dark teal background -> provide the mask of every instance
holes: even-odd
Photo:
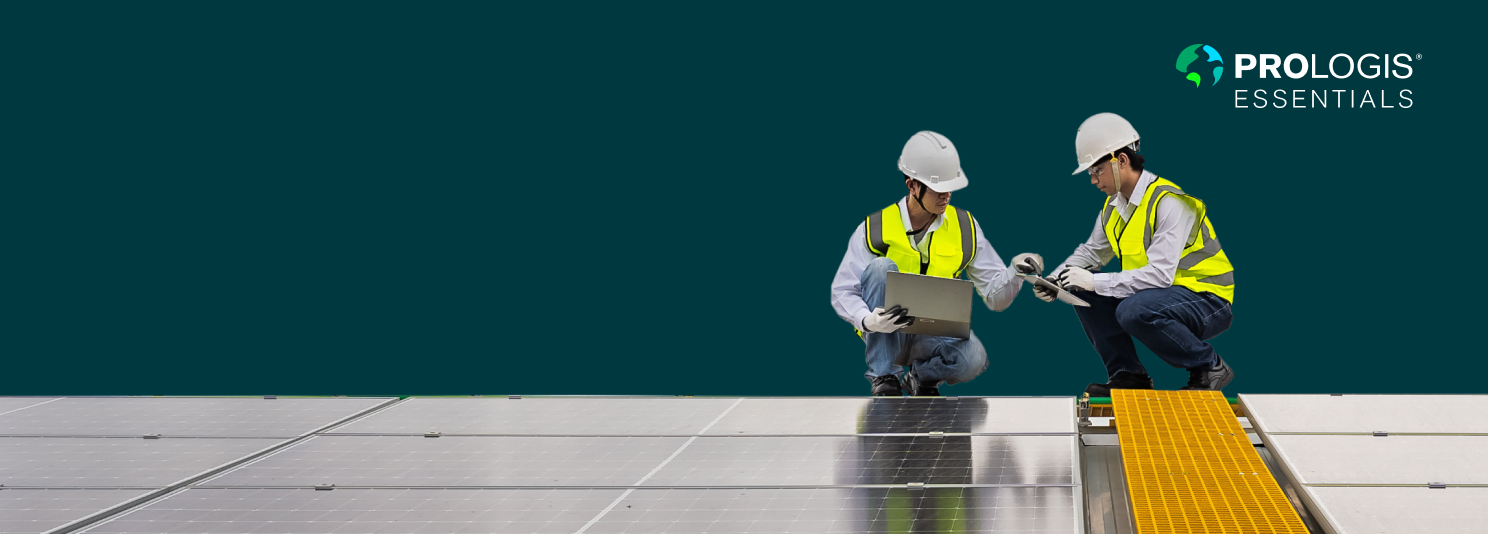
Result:
[[[1204,200],[1238,275],[1233,327],[1213,343],[1239,373],[1227,392],[1482,393],[1481,309],[1482,71],[1471,13],[1413,7],[1162,9],[845,4],[810,8],[792,4],[558,5],[541,9],[494,3],[385,4],[51,4],[0,8],[5,65],[3,94],[4,394],[565,394],[866,395],[861,343],[829,305],[829,283],[856,223],[904,194],[895,161],[906,138],[924,128],[954,140],[971,183],[951,202],[975,213],[1000,256],[1039,251],[1052,266],[1087,237],[1103,195],[1072,171],[1075,128],[1094,112],[1119,112],[1140,130],[1149,167]],[[990,353],[991,367],[977,381],[943,390],[958,395],[1074,394],[1105,374],[1068,306],[1039,303],[1026,289],[1005,313],[977,309],[973,326]],[[1422,54],[1406,80],[1232,79],[1234,54]],[[1411,109],[1234,109],[1234,89],[1411,89]],[[1178,52],[1196,42],[1218,48],[1228,67],[1218,86],[1197,88],[1173,68]],[[1187,376],[1148,354],[1159,387],[1178,388]]]

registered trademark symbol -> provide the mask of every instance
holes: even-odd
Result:
[[[1415,55],[1417,60],[1423,59],[1423,55],[1419,53]]]

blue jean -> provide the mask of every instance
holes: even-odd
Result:
[[[903,367],[894,364],[896,357],[904,351],[908,351],[911,366],[919,379],[927,383],[944,382],[954,384],[970,381],[984,371],[988,364],[985,349],[973,332],[968,339],[898,333],[883,333],[864,331],[863,338],[866,345],[866,361],[869,369],[864,376],[869,379],[879,376],[900,373]],[[871,261],[860,277],[864,300],[870,310],[884,306],[886,275],[887,271],[897,271],[897,265],[888,258],[880,257]]]
[[[1208,368],[1218,361],[1213,346],[1206,342],[1229,328],[1233,319],[1230,304],[1219,296],[1209,293],[1196,293],[1179,285],[1166,288],[1145,289],[1125,299],[1098,295],[1094,292],[1076,291],[1072,293],[1088,303],[1090,307],[1074,307],[1091,344],[1101,356],[1110,378],[1121,372],[1148,374],[1138,358],[1132,337],[1138,339],[1155,354],[1172,366],[1185,369]]]

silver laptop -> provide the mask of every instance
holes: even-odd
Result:
[[[887,275],[884,308],[889,309],[896,305],[906,308],[909,316],[914,317],[914,323],[897,331],[903,333],[950,337],[962,339],[969,339],[973,286],[971,281],[889,271]]]

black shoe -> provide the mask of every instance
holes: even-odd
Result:
[[[903,393],[900,382],[897,376],[890,374],[872,378],[872,396],[884,396],[901,397]]]
[[[1212,368],[1190,369],[1190,378],[1187,386],[1180,390],[1212,390],[1219,391],[1234,378],[1234,371],[1216,354],[1218,368]]]
[[[910,396],[940,396],[938,386],[942,383],[938,381],[933,383],[923,382],[916,376],[914,370],[905,374],[905,383],[908,388]]]
[[[1149,390],[1154,389],[1151,377],[1145,374],[1137,374],[1123,371],[1110,378],[1106,384],[1093,383],[1088,385],[1085,391],[1093,398],[1098,397],[1109,397],[1112,389],[1142,389]]]

